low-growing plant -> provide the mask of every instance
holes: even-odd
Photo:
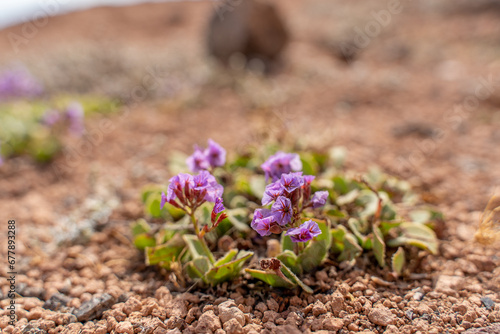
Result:
[[[78,138],[85,134],[84,119],[85,115],[100,112],[112,111],[116,109],[116,103],[103,98],[79,96],[77,102],[73,96],[61,96],[46,100],[37,99],[31,100],[12,99],[0,104],[0,154],[5,162],[11,156],[29,155],[39,162],[49,162],[62,150],[67,139]]]
[[[335,148],[327,154],[316,152],[305,152],[301,154],[278,152],[270,156],[263,164],[259,154],[240,155],[227,164],[225,150],[210,139],[207,150],[196,147],[194,153],[182,163],[178,157],[171,162],[173,170],[187,165],[196,175],[181,173],[171,178],[167,190],[159,186],[148,186],[143,192],[142,199],[151,222],[141,219],[133,224],[134,242],[139,249],[144,250],[147,264],[158,265],[206,284],[215,285],[238,276],[245,261],[255,253],[264,255],[260,249],[242,250],[232,248],[223,255],[217,249],[221,240],[247,239],[253,245],[262,243],[259,239],[279,238],[279,249],[267,250],[268,259],[261,258],[258,266],[252,264],[244,270],[249,276],[275,287],[289,288],[300,287],[307,292],[313,292],[300,278],[303,274],[312,272],[321,266],[327,258],[339,263],[346,261],[354,266],[358,257],[367,256],[384,269],[389,263],[394,277],[407,275],[409,268],[406,263],[407,250],[416,247],[434,253],[438,250],[437,238],[431,226],[443,217],[430,208],[415,208],[418,198],[406,183],[374,170],[363,177],[349,174],[342,170],[346,150]]]

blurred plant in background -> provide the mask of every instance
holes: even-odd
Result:
[[[19,67],[14,69],[3,70],[0,74],[0,102],[10,99],[24,97],[31,98],[40,96],[43,92],[43,87],[31,74],[25,67]]]
[[[117,103],[107,98],[92,96],[47,96],[43,95],[44,89],[38,80],[31,75],[29,71],[22,67],[0,71],[0,155],[2,164],[6,162],[10,156],[29,155],[39,162],[49,162],[62,150],[68,138],[67,133],[76,138],[81,138],[85,133],[84,119],[87,114],[111,112],[117,109]]]

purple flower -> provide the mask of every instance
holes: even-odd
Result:
[[[305,185],[310,185],[315,178],[315,176],[309,175],[305,175],[303,176],[304,182]]]
[[[69,122],[69,129],[72,134],[79,136],[83,134],[84,130],[84,122],[83,124],[84,117],[84,113],[83,108],[80,103],[74,102],[67,106],[65,111],[65,115]]]
[[[174,202],[177,197],[182,204],[186,204],[186,197],[190,198],[190,189],[192,189],[194,185],[194,181],[192,175],[183,173],[180,173],[169,180],[170,183],[168,187],[167,192],[166,201],[170,203]]]
[[[283,196],[279,196],[276,200],[272,207],[271,211],[276,221],[279,225],[283,226],[290,223],[293,214],[293,210],[292,205],[290,199]]]
[[[291,193],[292,192],[303,185],[304,184],[304,180],[302,176],[302,172],[295,172],[297,173],[292,173],[282,174],[281,176],[280,183],[282,187],[287,193]]]
[[[308,241],[322,233],[317,223],[312,220],[308,220],[297,228],[291,228],[285,233],[290,237],[293,242],[304,242]]]
[[[329,195],[328,191],[319,191],[315,193],[314,194],[311,201],[312,205],[313,208],[317,208],[321,207],[325,205]]]
[[[195,146],[195,150],[193,154],[186,159],[186,162],[191,172],[198,172],[203,170],[207,170],[210,166],[209,162],[207,160],[205,155],[201,149],[197,146]]]
[[[277,153],[268,158],[269,159],[260,166],[264,170],[266,177],[266,182],[270,177],[273,182],[280,179],[281,175],[285,173],[289,173],[293,171],[300,171],[302,168],[302,163],[298,154],[279,152]]]
[[[267,236],[271,234],[271,230],[275,222],[275,217],[271,214],[271,210],[267,209],[256,209],[254,213],[253,219],[250,226],[262,236]]]
[[[37,81],[29,72],[29,71],[23,68],[18,69],[8,70],[0,74],[0,99],[10,98],[15,97],[32,97],[40,95],[43,91],[42,87]]]
[[[199,194],[203,194],[203,200],[211,202],[215,202],[217,198],[221,197],[223,192],[223,187],[218,184],[214,176],[207,171],[202,171],[194,177],[194,188]]]
[[[222,166],[225,164],[226,156],[226,152],[224,148],[223,148],[217,143],[211,139],[209,139],[208,142],[209,145],[207,149],[205,149],[204,154],[206,159],[211,167],[215,167]]]
[[[225,210],[225,208],[223,204],[223,201],[221,197],[217,197],[219,198],[216,198],[215,204],[212,212],[216,214],[218,214],[224,210]]]
[[[262,205],[267,205],[274,201],[280,196],[283,194],[283,189],[279,181],[277,181],[268,185],[267,184],[262,200]]]

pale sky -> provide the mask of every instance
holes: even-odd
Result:
[[[33,19],[34,16],[46,12],[55,13],[59,14],[73,10],[87,8],[95,6],[114,5],[125,5],[143,2],[151,2],[174,1],[176,0],[0,0],[0,29],[13,24]]]

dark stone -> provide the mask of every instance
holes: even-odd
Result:
[[[42,307],[49,310],[56,311],[67,305],[71,300],[71,298],[63,294],[59,293],[55,293],[55,294],[51,296],[49,300],[46,301]]]
[[[82,304],[80,308],[74,311],[73,314],[77,317],[78,321],[82,322],[86,321],[90,321],[100,317],[104,311],[108,310],[115,304],[116,300],[114,297],[106,293],[99,297],[94,297],[90,300]]]
[[[207,41],[208,53],[227,66],[232,55],[239,53],[243,54],[247,60],[258,59],[262,61],[267,70],[271,64],[277,60],[288,41],[288,34],[284,24],[275,7],[271,4],[266,2],[254,0],[223,0],[221,5],[217,7],[209,23]]]
[[[486,309],[490,311],[494,309],[495,303],[491,298],[487,297],[483,297],[480,299],[482,303],[486,308]]]

